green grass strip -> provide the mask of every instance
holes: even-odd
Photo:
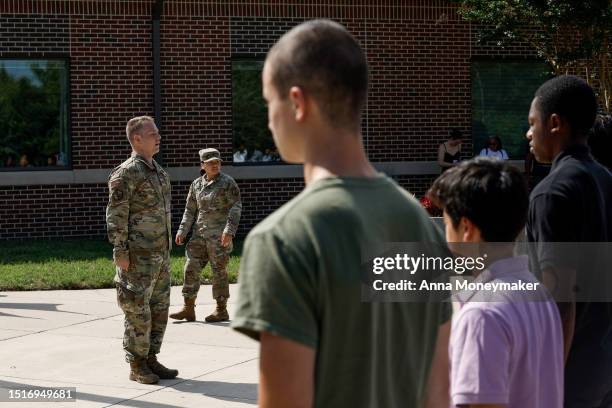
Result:
[[[0,241],[0,291],[38,290],[88,289],[109,288],[114,287],[113,279],[115,270],[112,260],[112,247],[108,242],[100,240],[64,240],[60,241],[42,240],[40,241]],[[183,285],[184,246],[173,248],[171,258],[172,285]],[[237,279],[242,247],[242,242],[236,242],[228,267],[230,283],[235,283]],[[202,284],[211,283],[212,272],[208,264],[202,274]]]

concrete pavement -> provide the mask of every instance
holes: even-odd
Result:
[[[202,286],[196,309],[198,321],[191,323],[169,321],[159,360],[169,367],[179,369],[179,379],[163,380],[157,385],[144,385],[128,380],[129,366],[125,361],[122,349],[123,315],[117,304],[115,289],[63,291],[0,292],[0,389],[15,389],[31,386],[60,387],[76,387],[78,401],[61,403],[19,402],[0,402],[0,406],[37,407],[107,407],[111,406],[164,408],[179,407],[256,407],[258,374],[258,343],[231,330],[227,323],[205,324],[202,319],[214,309],[210,286]],[[181,287],[172,287],[171,312],[182,306]],[[236,285],[231,285],[228,309],[231,317],[234,310]]]

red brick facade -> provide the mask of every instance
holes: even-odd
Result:
[[[345,25],[358,39],[366,51],[371,73],[371,88],[363,122],[363,136],[369,156],[373,162],[435,161],[438,144],[445,140],[449,128],[458,127],[470,133],[470,60],[487,56],[533,57],[528,48],[519,46],[502,52],[494,47],[476,47],[473,27],[460,19],[454,6],[445,0],[376,1],[374,5],[354,5],[348,0],[299,2],[259,1],[166,0],[161,20],[161,110],[162,154],[166,166],[178,168],[196,166],[196,150],[204,146],[217,146],[226,161],[231,162],[231,60],[237,57],[263,58],[267,50],[282,33],[299,22],[316,17],[333,18]],[[110,169],[125,159],[130,150],[124,134],[125,121],[134,115],[153,114],[153,79],[151,35],[152,0],[99,0],[93,1],[33,0],[0,0],[0,57],[63,56],[70,59],[70,130],[73,170]],[[103,236],[106,189],[103,180],[92,184],[0,185],[0,239]],[[243,195],[244,209],[240,235],[244,235],[253,225],[301,190],[304,182],[295,178],[237,179]],[[422,195],[436,174],[400,174],[395,176],[399,183],[418,196]],[[173,182],[173,222],[179,222],[190,181]]]

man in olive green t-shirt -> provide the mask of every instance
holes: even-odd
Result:
[[[414,199],[390,179],[376,172],[367,159],[360,136],[360,113],[366,99],[368,74],[364,54],[356,41],[343,26],[327,20],[314,20],[300,25],[283,36],[269,52],[263,71],[263,93],[268,105],[269,125],[283,160],[292,163],[304,163],[305,190],[254,228],[247,238],[240,268],[238,307],[232,327],[260,341],[260,369],[259,404],[263,407],[418,407],[426,398],[426,393],[444,397],[448,378],[446,349],[450,312],[447,303],[389,303],[361,302],[361,249],[370,242],[444,242],[443,237]]]

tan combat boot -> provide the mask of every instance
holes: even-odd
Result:
[[[158,383],[159,379],[157,375],[153,373],[147,365],[145,358],[139,358],[130,362],[131,371],[130,372],[129,379],[143,384],[154,384]]]
[[[188,299],[190,298],[184,298],[184,305],[182,310],[176,313],[170,314],[169,317],[176,320],[185,320],[191,322],[196,321],[195,308],[195,303],[196,299],[194,298]]]
[[[178,374],[178,370],[174,369],[169,369],[160,363],[157,359],[155,354],[149,354],[147,361],[147,365],[153,373],[161,379],[174,379]]]
[[[222,296],[217,299],[217,306],[214,312],[210,315],[205,318],[205,321],[211,323],[217,322],[228,321],[229,317],[226,306],[227,304],[227,299]]]

